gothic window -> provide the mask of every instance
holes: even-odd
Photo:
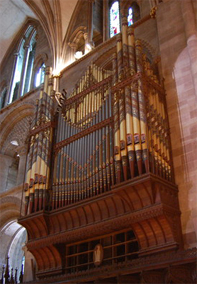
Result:
[[[17,99],[18,90],[19,86],[20,79],[21,77],[22,69],[24,54],[24,48],[23,48],[25,41],[23,38],[22,40],[19,47],[19,52],[15,54],[16,58],[14,74],[12,83],[10,96],[9,103],[10,103]]]
[[[140,19],[140,10],[138,4],[135,2],[134,1],[131,5],[130,7],[129,5],[128,12],[127,20],[128,22],[128,26],[130,26]]]
[[[119,1],[116,1],[111,4],[110,13],[110,37],[112,37],[120,32],[120,20],[119,5]]]
[[[35,79],[35,87],[37,87],[41,85],[43,83],[44,83],[45,67],[46,67],[44,63],[42,63],[42,64],[39,68],[36,74]]]
[[[128,15],[127,19],[128,23],[128,26],[131,26],[133,23],[133,9],[130,7],[128,10]]]
[[[31,39],[29,47],[29,54],[28,58],[27,67],[26,71],[25,78],[24,93],[22,94],[24,94],[30,91],[30,86],[32,74],[34,60],[35,56],[36,44],[36,38],[35,40],[36,33],[34,33],[33,37]]]
[[[19,43],[17,51],[15,54],[15,59],[13,72],[10,89],[9,94],[9,101],[7,102],[11,103],[18,98],[22,96],[30,90],[33,65],[35,55],[36,43],[36,31],[34,27],[33,26],[29,26],[26,31]]]

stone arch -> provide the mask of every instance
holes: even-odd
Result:
[[[18,108],[12,109],[4,119],[2,120],[0,132],[0,171],[3,178],[0,187],[0,192],[4,192],[9,189],[23,182],[26,162],[27,143],[28,135],[30,127],[30,121],[32,118],[34,112],[33,109],[33,105],[29,104],[21,104]]]
[[[0,133],[1,133],[0,142],[1,153],[4,154],[9,154],[11,150],[15,150],[14,148],[10,146],[11,139],[15,139],[19,141],[20,141],[19,146],[22,146],[26,141],[29,129],[29,121],[32,117],[34,113],[34,106],[29,104],[23,104],[9,113],[4,119],[1,124]],[[22,133],[23,135],[20,134]],[[7,150],[9,149],[10,151]]]
[[[83,55],[85,52],[85,41],[87,33],[86,30],[88,29],[84,26],[80,26],[73,32],[68,43],[68,44],[70,48],[70,54],[71,60],[75,60],[75,53],[78,51],[82,52]]]
[[[9,256],[9,262],[10,268],[18,268],[18,277],[19,277],[21,266],[22,260],[24,253],[22,249],[23,246],[26,241],[27,234],[25,228],[17,223],[17,221],[20,216],[21,200],[21,196],[22,188],[19,187],[12,191],[9,196],[6,192],[1,199],[0,210],[1,214],[0,227],[0,243],[2,244],[0,247],[0,270],[6,263],[6,257]]]

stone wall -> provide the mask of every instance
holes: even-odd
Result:
[[[197,94],[195,90],[195,79],[192,73],[192,63],[195,64],[196,71],[197,73],[197,57],[192,61],[190,55],[186,27],[187,24],[184,20],[184,10],[183,3],[187,5],[193,5],[191,0],[178,1],[174,0],[168,1],[167,0],[159,5],[157,16],[157,24],[162,66],[163,75],[165,79],[165,86],[167,94],[167,104],[170,126],[173,158],[175,173],[175,180],[179,188],[179,195],[180,207],[182,214],[181,218],[185,247],[192,247],[196,245],[197,239],[197,177],[196,173],[197,153]],[[194,10],[189,16],[191,22],[195,18]],[[196,37],[196,25],[194,31],[192,31],[191,36]],[[197,45],[192,50],[197,55]]]

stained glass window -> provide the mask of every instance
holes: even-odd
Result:
[[[43,63],[38,70],[36,74],[35,82],[35,86],[37,87],[41,85],[40,84],[44,83],[45,68],[46,67],[44,63]]]
[[[127,18],[128,22],[128,26],[131,26],[133,23],[133,9],[130,7],[128,10],[128,17]]]
[[[110,9],[110,37],[112,37],[118,33],[120,32],[120,27],[119,10],[119,1],[114,1]]]

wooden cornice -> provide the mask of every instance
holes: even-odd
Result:
[[[36,247],[41,247],[52,244],[65,243],[69,243],[105,234],[132,226],[136,234],[139,235],[139,242],[147,238],[146,233],[141,231],[141,223],[146,222],[147,229],[151,235],[155,234],[153,230],[157,230],[160,236],[158,240],[156,235],[154,245],[163,245],[169,242],[177,242],[177,237],[174,232],[168,219],[175,216],[180,216],[180,212],[178,204],[178,193],[177,188],[172,182],[165,182],[162,178],[158,178],[152,174],[145,174],[130,181],[124,182],[114,186],[112,190],[97,196],[79,202],[71,205],[46,212],[41,211],[29,215],[25,217],[20,218],[19,223],[28,229],[29,237],[29,241],[27,245],[30,250]],[[146,240],[146,244],[142,245],[141,249],[150,247]],[[177,231],[180,231],[179,226],[179,221],[177,224]]]
[[[64,284],[69,283],[83,283],[99,278],[102,274],[102,278],[113,277],[118,274],[129,275],[148,271],[150,272],[159,270],[158,272],[162,270],[167,274],[169,269],[173,271],[174,269],[178,268],[180,269],[187,268],[191,270],[192,266],[195,272],[195,265],[197,254],[197,248],[192,248],[194,249],[182,250],[174,252],[167,252],[157,255],[148,256],[137,259],[123,263],[114,264],[113,266],[95,267],[88,271],[83,271],[70,274],[63,274],[59,276],[48,277],[48,278],[38,280],[33,284],[39,284],[52,283],[50,284],[60,283]],[[47,271],[41,271],[36,275],[41,276],[47,276]]]

